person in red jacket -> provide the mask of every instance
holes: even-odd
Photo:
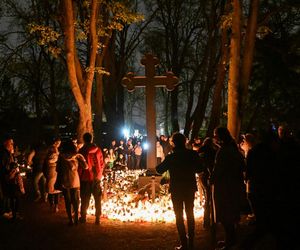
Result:
[[[96,217],[95,224],[100,224],[101,206],[101,196],[102,192],[101,187],[101,180],[104,167],[104,164],[102,151],[96,144],[92,143],[93,136],[89,133],[85,133],[83,136],[84,145],[82,147],[79,151],[85,158],[88,164],[88,169],[79,169],[80,185],[81,210],[81,215],[80,222],[85,223],[86,221],[86,216],[89,205],[91,195],[92,193],[95,201],[96,214],[95,212]]]

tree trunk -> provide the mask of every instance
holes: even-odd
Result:
[[[221,57],[218,66],[216,82],[213,95],[212,108],[211,113],[210,120],[207,132],[207,136],[213,136],[213,131],[220,123],[220,119],[222,103],[222,99],[221,94],[224,87],[224,83],[226,74],[226,66],[228,62],[228,42],[227,29],[223,28],[221,38]]]
[[[185,117],[185,121],[184,134],[186,137],[189,137],[189,134],[192,127],[193,119],[191,115],[194,99],[194,89],[195,81],[194,76],[189,87],[189,93],[187,109]],[[193,75],[196,76],[196,75],[197,74]]]
[[[79,107],[79,121],[77,129],[77,133],[79,142],[82,142],[83,134],[87,132],[93,133],[92,120],[92,113],[91,104],[87,103],[84,105]]]
[[[210,91],[213,84],[215,72],[215,68],[217,55],[217,45],[219,38],[218,32],[216,32],[217,24],[217,18],[216,11],[213,4],[210,11],[209,20],[209,31],[208,35],[209,37],[207,43],[207,49],[208,53],[206,66],[204,69],[204,73],[205,77],[203,77],[204,81],[203,82],[204,86],[200,92],[198,99],[198,102],[196,110],[193,115],[194,119],[193,129],[192,130],[191,139],[196,138],[199,134],[201,127],[205,117],[206,108],[208,103]]]
[[[230,58],[229,69],[228,92],[228,128],[233,138],[237,140],[239,135],[240,127],[241,122],[239,112],[239,77],[240,67],[239,69],[240,61],[241,37],[241,8],[239,0],[233,0],[233,11],[232,26],[232,30],[230,46]]]
[[[77,129],[77,135],[79,142],[82,142],[82,135],[87,132],[93,133],[92,120],[91,96],[92,90],[92,86],[94,77],[98,40],[96,32],[96,20],[98,8],[98,1],[92,1],[90,6],[91,12],[89,23],[89,42],[88,65],[89,71],[83,73],[82,68],[78,59],[75,42],[75,20],[74,15],[75,3],[71,0],[63,0],[63,9],[64,7],[62,28],[64,32],[64,41],[66,53],[66,60],[69,80],[71,87],[71,89],[79,108],[79,123]]]
[[[240,106],[241,120],[242,118],[243,112],[247,101],[248,93],[248,87],[249,85],[251,72],[254,53],[255,44],[257,28],[257,23],[259,7],[259,0],[253,0],[251,1],[250,2],[250,12],[247,24],[247,27],[244,47],[243,52],[244,50],[243,57],[242,66],[240,79],[241,91]]]

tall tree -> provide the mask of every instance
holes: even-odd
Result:
[[[228,58],[229,49],[228,48],[229,41],[228,30],[229,29],[228,24],[228,14],[230,6],[230,2],[226,2],[225,6],[221,6],[221,16],[220,20],[221,26],[221,39],[219,52],[220,56],[216,70],[216,75],[215,82],[213,90],[212,99],[212,105],[210,114],[210,118],[208,126],[206,135],[211,137],[215,128],[220,125],[221,120],[222,102],[222,91],[225,92],[225,81],[227,72]]]
[[[113,30],[122,29],[124,24],[136,21],[139,17],[127,10],[125,1],[99,1],[95,0],[80,2],[69,0],[61,0],[62,12],[60,16],[65,49],[66,61],[71,88],[79,109],[79,121],[77,131],[78,137],[80,141],[84,132],[93,132],[92,119],[92,90],[94,79],[95,71],[101,74],[105,72],[102,67],[104,58]],[[86,36],[86,43],[85,43],[87,55],[84,62],[80,60],[79,54],[82,47],[78,46],[76,38],[76,33],[80,31]],[[81,27],[76,26],[75,23],[79,23]],[[97,61],[97,53],[99,57]]]
[[[248,89],[248,85],[250,78],[250,74],[252,65],[257,26],[257,22],[259,6],[259,0],[250,1],[249,16],[248,18],[244,46],[242,46],[241,28],[242,22],[242,7],[239,0],[232,0],[232,29],[230,47],[229,79],[228,82],[228,128],[232,136],[237,140],[240,130],[242,121],[243,107],[247,98]],[[241,50],[241,49],[243,49],[243,54]]]

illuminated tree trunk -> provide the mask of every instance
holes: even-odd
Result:
[[[63,6],[63,19],[62,28],[65,36],[64,40],[66,53],[66,60],[69,80],[72,92],[78,105],[79,111],[79,123],[77,129],[77,135],[80,142],[82,139],[82,135],[86,132],[93,132],[92,121],[91,97],[93,78],[94,80],[94,72],[98,40],[96,32],[96,21],[98,6],[98,0],[91,1],[90,8],[91,13],[89,21],[89,52],[88,71],[83,71],[79,59],[78,59],[75,41],[75,10],[74,1],[70,0],[63,0],[62,4]]]
[[[250,11],[248,19],[243,50],[243,54],[241,57],[241,8],[239,0],[233,0],[233,11],[232,30],[230,52],[230,66],[229,71],[228,94],[228,128],[232,136],[237,139],[240,132],[244,109],[247,100],[248,90],[253,59],[255,43],[259,5],[259,0],[253,0],[250,4]],[[240,64],[242,68],[238,68]]]
[[[233,137],[233,138],[237,139],[239,134],[241,121],[239,111],[239,102],[240,98],[239,91],[239,81],[240,71],[239,64],[240,66],[241,43],[241,8],[239,0],[233,0],[232,4],[233,8],[232,25],[232,31],[230,45],[229,82],[228,80],[228,129]]]
[[[250,12],[247,24],[246,36],[245,39],[243,59],[240,79],[241,89],[241,97],[240,106],[241,114],[243,114],[243,112],[245,105],[247,101],[248,93],[248,87],[249,85],[251,72],[254,53],[255,43],[257,28],[257,23],[259,7],[259,0],[254,0],[250,1]]]

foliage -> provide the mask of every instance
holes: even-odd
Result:
[[[43,17],[49,24],[49,16],[52,16],[51,8],[41,8],[32,1],[30,5],[24,5],[16,1],[5,0],[2,4],[5,4],[6,13],[9,13],[9,18],[3,17],[6,24],[3,28],[3,39],[0,43],[0,49],[2,53],[1,64],[1,72],[10,80],[12,88],[19,91],[20,96],[15,98],[12,94],[8,94],[6,100],[13,100],[8,105],[8,110],[13,110],[15,104],[28,118],[30,123],[36,123],[30,127],[35,127],[36,136],[38,136],[39,126],[44,126],[46,121],[47,124],[53,124],[58,127],[59,121],[54,118],[54,116],[63,117],[63,113],[67,114],[72,112],[73,101],[70,95],[70,92],[66,83],[66,75],[64,65],[51,55],[47,47],[46,47],[41,40],[39,46],[35,41],[36,36],[32,33],[28,32],[29,23],[36,22]],[[42,25],[35,28],[42,34],[44,41],[48,41],[53,45],[58,37],[58,32],[53,29],[44,29]],[[54,38],[49,37],[47,34],[52,34]],[[64,123],[63,119],[61,119],[60,123]],[[29,117],[34,117],[35,121]]]
[[[99,37],[97,46],[98,50],[97,53],[101,54],[106,46],[105,39],[110,39],[111,35],[113,31],[121,31],[124,27],[124,26],[135,22],[139,22],[143,20],[143,15],[132,12],[128,6],[130,1],[102,1],[101,4],[102,14],[101,11],[97,17],[96,25],[98,38]],[[64,37],[61,30],[57,30],[57,27],[59,27],[60,23],[53,23],[52,26],[40,24],[40,23],[33,22],[28,24],[28,32],[35,35],[38,45],[45,46],[50,53],[55,57],[64,56],[64,46],[62,41]],[[83,51],[83,43],[86,48],[88,47],[90,32],[90,17],[91,13],[90,8],[91,1],[77,1],[77,8],[81,10],[77,12],[77,15],[75,21],[75,31],[79,52]],[[97,67],[90,67],[85,64],[85,72],[90,72],[91,68],[98,74],[109,75],[109,72],[100,65]],[[58,16],[51,21],[61,21],[61,17]],[[82,61],[83,65],[86,60],[86,56],[85,55]]]

